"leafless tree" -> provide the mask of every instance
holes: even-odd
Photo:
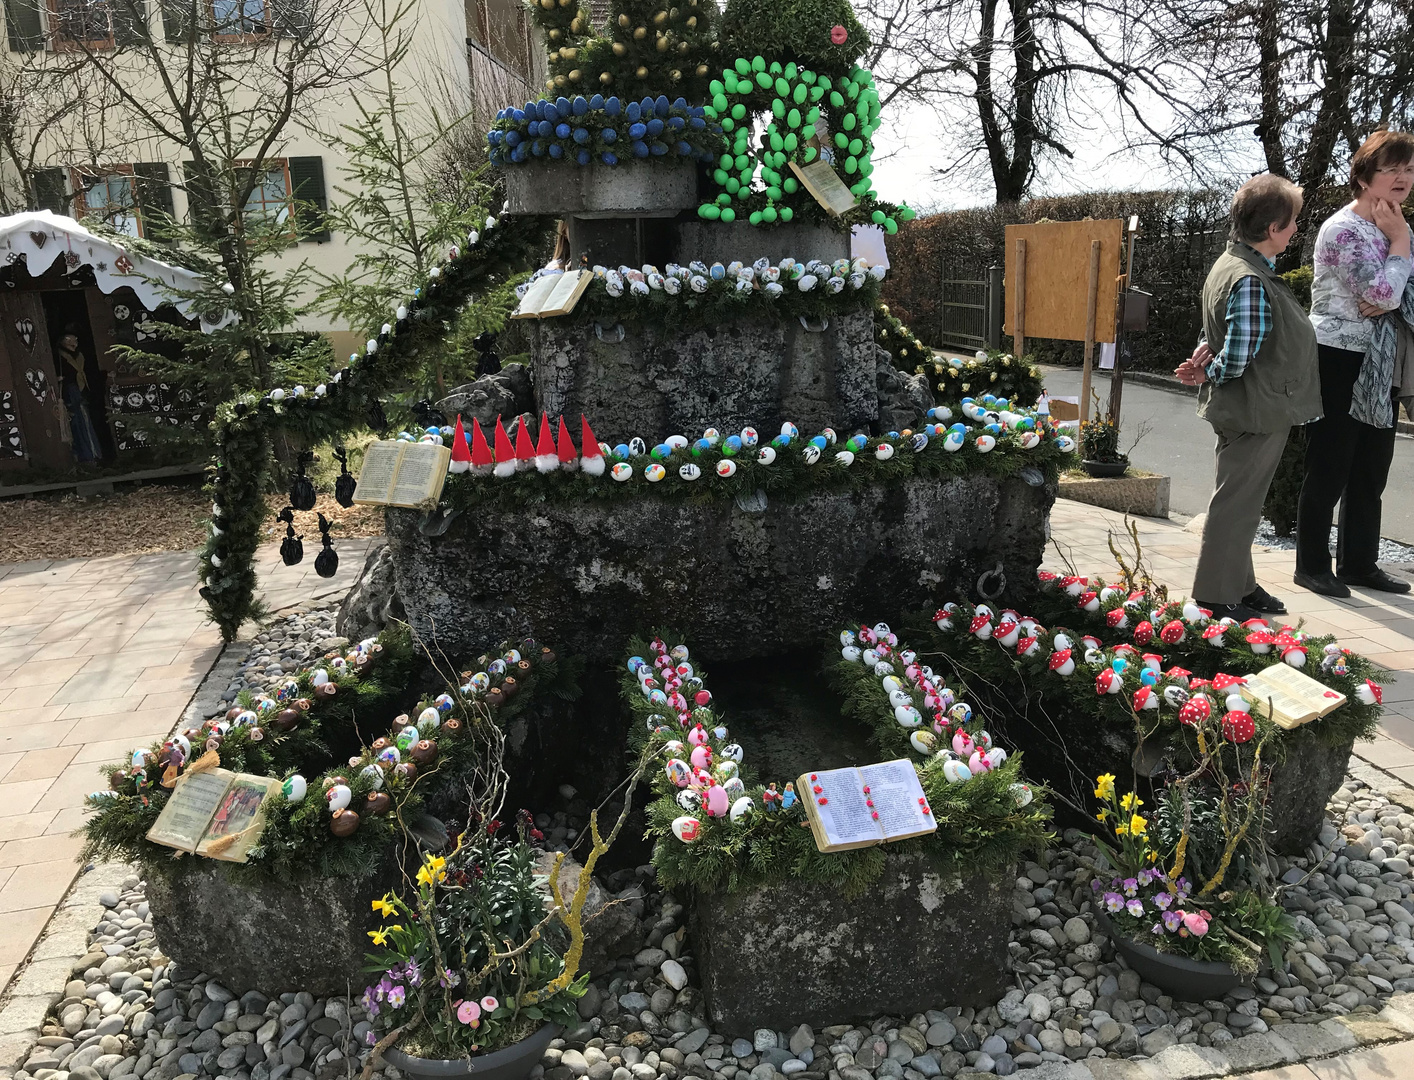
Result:
[[[949,134],[951,159],[941,172],[969,176],[981,173],[989,178],[998,202],[1014,202],[1026,195],[1041,168],[1073,160],[1076,146],[1100,132],[1117,133],[1126,145],[1149,144],[1184,158],[1190,151],[1168,138],[1170,118],[1188,114],[1185,89],[1192,81],[1192,63],[1185,54],[1162,49],[1152,26],[1160,11],[1148,0],[885,0],[859,13],[873,41],[864,61],[874,72],[884,102],[936,110]]]

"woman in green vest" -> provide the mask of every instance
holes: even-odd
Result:
[[[1409,593],[1410,582],[1393,576],[1377,565],[1383,492],[1394,453],[1396,410],[1414,391],[1414,283],[1411,279],[1411,233],[1400,208],[1414,184],[1414,135],[1383,130],[1369,136],[1350,160],[1350,183],[1355,200],[1328,217],[1316,238],[1311,318],[1319,345],[1319,369],[1324,416],[1308,428],[1305,473],[1298,509],[1295,583],[1326,596],[1349,597],[1351,585],[1394,593]],[[1333,510],[1338,500],[1340,508],[1335,574],[1331,572],[1329,541]]]
[[[1198,413],[1213,426],[1216,437],[1216,482],[1207,513],[1193,589],[1194,600],[1217,618],[1249,619],[1262,614],[1286,614],[1285,606],[1256,583],[1251,550],[1266,494],[1292,427],[1316,419],[1321,413],[1316,337],[1304,308],[1275,270],[1275,260],[1294,237],[1303,191],[1284,178],[1264,173],[1244,183],[1232,199],[1230,240],[1207,277],[1202,294],[1203,341],[1175,373],[1185,384],[1198,386]]]

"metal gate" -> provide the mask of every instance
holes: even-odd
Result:
[[[946,279],[941,282],[939,342],[940,348],[974,352],[980,349],[999,349],[1001,342],[1003,284],[1001,267],[988,267],[986,279]]]

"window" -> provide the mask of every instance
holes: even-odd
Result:
[[[264,37],[269,33],[270,25],[267,0],[211,0],[211,7],[214,38],[224,41],[241,41]]]
[[[54,35],[56,51],[73,51],[83,48],[110,49],[115,47],[112,0],[49,0],[50,25]]]
[[[263,172],[246,202],[243,215],[246,220],[274,224],[292,223],[293,210],[288,166],[286,160],[279,159],[266,162]]]
[[[144,235],[137,197],[136,179],[131,165],[106,166],[100,170],[75,170],[72,177],[75,195],[74,206],[78,218],[101,220],[120,232],[136,237]]]

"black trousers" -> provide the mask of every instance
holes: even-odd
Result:
[[[1340,502],[1339,530],[1336,557],[1336,574],[1358,578],[1376,571],[1381,519],[1381,500],[1393,456],[1396,428],[1382,429],[1358,422],[1349,415],[1352,392],[1364,354],[1321,345],[1318,354],[1324,418],[1308,425],[1305,473],[1298,506],[1296,571],[1309,575],[1330,573],[1329,535],[1334,507]]]

